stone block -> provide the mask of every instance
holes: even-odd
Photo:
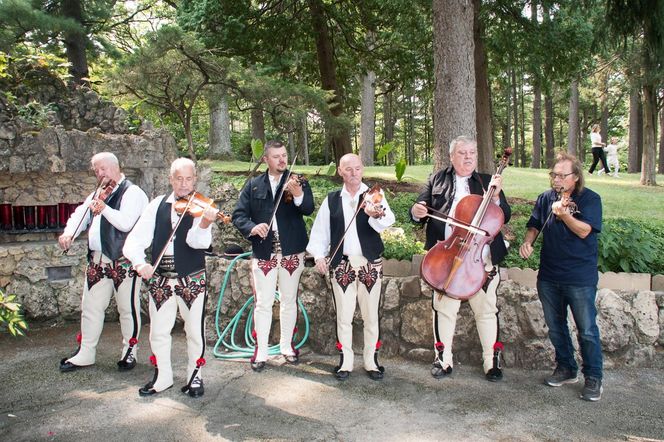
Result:
[[[420,273],[421,264],[424,257],[424,255],[416,254],[418,255],[413,255],[411,262],[411,275],[419,275]]]
[[[521,285],[531,288],[536,287],[537,277],[537,270],[526,268],[522,269],[518,268],[507,268],[508,279],[513,281]]]
[[[388,259],[383,261],[383,272],[384,276],[411,276],[411,262],[404,260]]]
[[[401,287],[401,292],[402,296],[416,298],[422,295],[420,280],[419,276],[412,276],[408,277],[403,277]]]
[[[651,278],[649,274],[631,273],[621,273],[607,272],[605,273],[600,273],[599,276],[598,288],[607,288],[615,290],[650,290]]]
[[[652,276],[651,285],[651,289],[654,291],[664,291],[664,275],[654,275]]]

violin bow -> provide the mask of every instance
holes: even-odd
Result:
[[[103,177],[98,180],[95,190],[94,189],[92,200],[94,200],[103,184],[104,179]],[[88,205],[74,232],[75,236],[83,222],[83,221],[87,216],[88,213],[90,209],[89,205]],[[70,247],[71,247],[71,243],[69,247],[62,251],[62,255],[67,255]],[[74,239],[73,238],[72,241],[72,245],[74,241]]]
[[[292,169],[295,165],[297,158],[299,152],[296,152],[292,161],[291,166],[288,170],[286,177],[283,181],[283,184],[277,197],[275,201],[276,201],[268,226],[268,233],[270,231],[276,217],[276,213],[278,209],[281,202],[284,191],[289,179],[292,174]]]
[[[179,216],[178,220],[172,230],[164,246],[160,252],[157,259],[153,265],[153,269],[156,269],[159,265],[164,256],[169,243],[171,242],[174,236],[176,231],[195,197],[195,192],[192,192],[189,198],[181,216]]]
[[[427,209],[435,213],[436,215],[427,214],[426,216],[433,219],[464,229],[472,233],[479,234],[485,236],[489,236],[488,232],[461,221],[455,218],[445,214],[431,207],[424,205]]]

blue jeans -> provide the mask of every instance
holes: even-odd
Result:
[[[557,365],[562,368],[570,368],[575,374],[578,370],[578,366],[574,356],[574,350],[567,323],[567,307],[570,307],[578,332],[578,337],[583,363],[582,371],[585,377],[593,377],[602,380],[602,368],[603,362],[599,331],[596,322],[597,311],[595,306],[596,286],[574,286],[558,283],[538,280],[537,285],[539,297],[542,304],[545,320],[549,330],[549,337],[555,349],[555,357]]]

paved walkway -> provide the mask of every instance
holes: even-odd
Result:
[[[178,387],[184,384],[184,336],[180,326],[174,333],[174,353],[175,387],[152,398],[140,398],[136,392],[152,375],[152,369],[144,362],[128,373],[119,373],[115,365],[120,337],[118,324],[107,323],[102,337],[96,366],[72,373],[60,373],[57,368],[60,358],[70,353],[77,324],[30,330],[29,338],[21,339],[0,336],[0,441],[56,440],[61,441],[98,441],[271,440],[379,440],[384,441],[477,440],[664,440],[664,369],[631,369],[609,370],[605,373],[605,392],[600,403],[589,403],[578,399],[581,383],[557,388],[546,387],[540,382],[546,372],[507,369],[504,382],[493,384],[485,381],[478,367],[460,366],[448,379],[436,380],[429,375],[429,365],[396,359],[382,361],[388,370],[382,382],[371,381],[358,369],[345,384],[336,381],[330,373],[337,358],[304,353],[301,364],[295,367],[280,365],[279,359],[272,360],[268,369],[260,374],[253,373],[246,362],[223,362],[210,359],[204,370],[206,393],[202,398],[193,399],[181,393]],[[145,347],[140,356],[142,361],[147,360],[148,352]],[[148,337],[147,326],[141,336]]]

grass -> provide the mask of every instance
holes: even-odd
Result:
[[[639,184],[640,174],[633,174],[621,173],[619,179],[608,176],[586,175],[586,186],[602,196],[604,218],[628,218],[642,220],[653,220],[664,221],[664,186],[643,186]],[[534,201],[539,194],[549,188],[548,170],[543,169],[517,168],[511,167],[504,171],[504,190],[508,198],[518,198],[530,201]],[[408,166],[402,181],[413,184],[424,184],[432,169],[431,165]],[[247,172],[253,167],[250,163],[237,161],[227,162],[221,162],[217,161],[210,163],[215,172]],[[394,168],[390,166],[375,166],[365,168],[365,178],[378,178],[388,180],[395,180]],[[328,166],[304,166],[296,165],[295,172],[311,175],[318,173],[325,174]],[[657,183],[664,183],[664,175],[657,175]],[[258,171],[264,171],[266,167],[262,166]]]

